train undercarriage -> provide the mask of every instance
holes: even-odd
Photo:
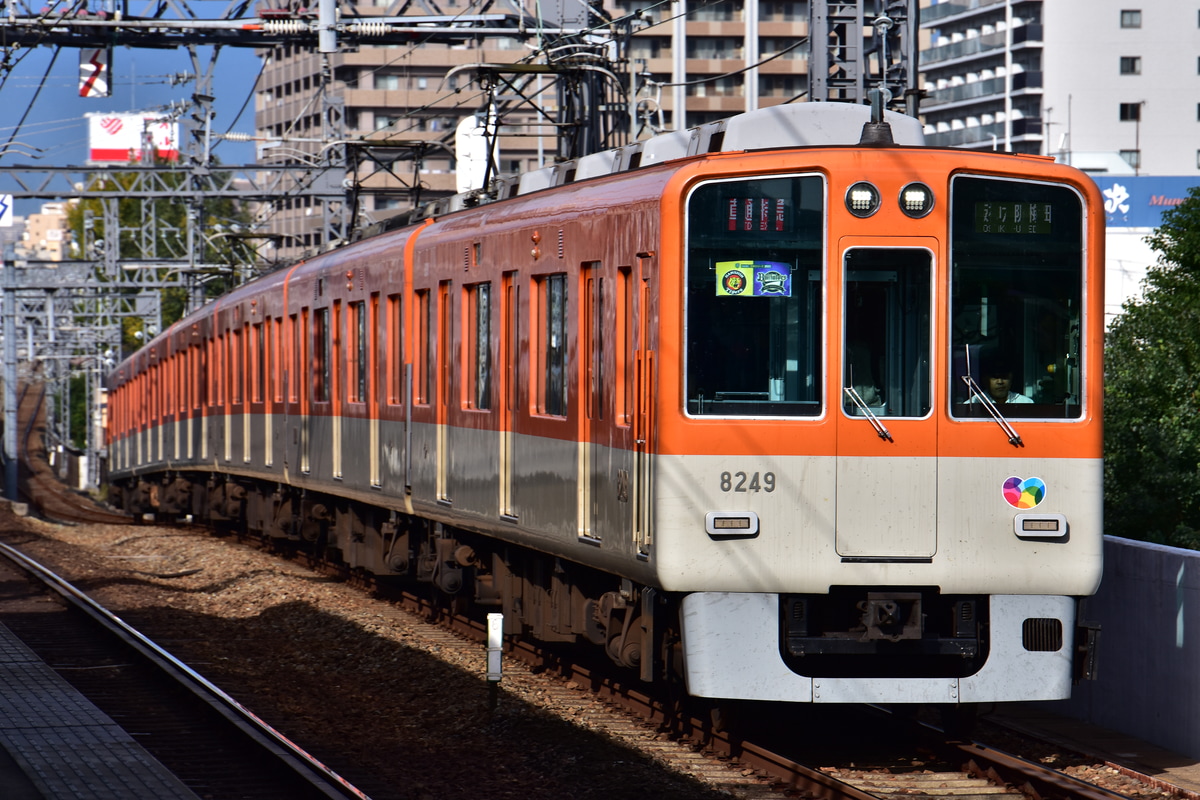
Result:
[[[502,611],[505,635],[527,636],[546,643],[576,644],[584,640],[600,647],[614,663],[635,671],[646,682],[676,674],[679,635],[671,621],[678,618],[664,594],[625,579],[460,528],[341,497],[245,478],[235,479],[209,473],[174,473],[158,479],[144,478],[114,488],[112,500],[133,515],[151,515],[162,523],[188,518],[211,525],[219,533],[243,533],[260,536],[285,547],[294,547],[384,582],[412,582],[426,586],[457,611]]]

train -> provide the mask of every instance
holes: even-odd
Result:
[[[1078,609],[1102,574],[1102,382],[1104,223],[1102,199],[1089,176],[1047,157],[926,147],[918,119],[857,105],[813,102],[765,108],[554,165],[433,203],[399,225],[260,277],[183,317],[110,373],[106,475],[112,501],[131,513],[196,520],[314,550],[382,580],[412,581],[463,610],[502,612],[505,634],[604,653],[641,681],[674,680],[695,697],[804,703],[973,704],[1066,698],[1094,655],[1095,636]]]

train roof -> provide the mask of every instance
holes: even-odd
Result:
[[[724,152],[735,152],[800,147],[857,145],[872,114],[870,106],[846,103],[809,102],[774,106],[744,113],[681,131],[673,131],[627,145],[555,164],[510,178],[499,179],[487,190],[474,190],[431,202],[422,208],[416,218],[432,217],[579,181],[636,169],[688,157]],[[923,146],[925,142],[921,121],[889,110],[884,116],[896,146]]]

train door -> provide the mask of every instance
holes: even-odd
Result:
[[[436,359],[436,488],[437,501],[451,502],[448,471],[449,459],[448,434],[450,394],[450,375],[454,360],[451,354],[451,311],[452,303],[451,282],[445,280],[439,284],[438,293]]]
[[[894,247],[870,239],[841,240],[841,379],[837,417],[836,549],[841,558],[871,560],[911,560],[931,558],[936,551],[936,465],[937,419],[932,412],[933,240],[906,240]]]
[[[374,488],[382,487],[380,435],[380,395],[383,390],[383,382],[379,380],[380,355],[379,350],[379,316],[380,294],[371,292],[367,306],[368,317],[365,328],[366,342],[366,359],[360,359],[360,382],[365,380],[368,407],[369,435],[370,486]],[[360,342],[359,347],[360,353],[363,346]]]
[[[310,423],[312,396],[316,388],[313,384],[321,380],[323,365],[312,360],[319,353],[323,353],[323,348],[313,348],[313,334],[310,325],[310,310],[304,307],[301,314],[301,326],[299,338],[300,365],[312,365],[311,381],[297,381],[297,388],[300,404],[299,451],[300,471],[306,475],[311,472]],[[317,317],[315,313],[311,317],[314,325]]]
[[[607,479],[606,461],[608,448],[604,404],[606,399],[604,364],[604,299],[605,283],[601,262],[584,264],[581,274],[582,285],[579,323],[581,360],[580,364],[584,398],[583,412],[580,416],[578,505],[579,537],[597,542],[601,539],[600,508]]]
[[[501,289],[499,318],[501,322],[500,339],[501,350],[500,354],[499,447],[499,512],[502,517],[514,520],[518,517],[512,495],[515,447],[514,422],[518,405],[519,369],[519,309],[520,295],[516,271],[503,274]]]
[[[633,414],[634,466],[631,489],[634,538],[638,554],[648,557],[653,539],[652,514],[651,454],[653,441],[655,364],[650,334],[653,310],[651,304],[653,254],[639,253],[638,266],[631,295],[636,295],[636,305],[631,309],[632,319],[631,328],[636,331],[634,346]]]

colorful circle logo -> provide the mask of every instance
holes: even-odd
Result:
[[[1023,479],[1015,476],[1005,479],[1003,486],[1003,495],[1006,502],[1015,508],[1022,509],[1029,509],[1035,507],[1044,500],[1046,493],[1046,484],[1041,478],[1033,478]]]
[[[725,273],[722,278],[722,288],[726,293],[735,295],[741,293],[746,289],[748,282],[745,274],[741,270],[732,269]]]

